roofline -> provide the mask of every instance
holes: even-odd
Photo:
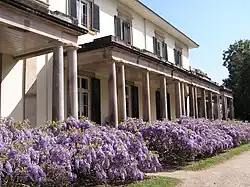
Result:
[[[197,43],[185,34],[170,23],[164,19],[164,18],[154,11],[139,0],[136,0],[136,2],[137,2],[152,13],[154,14],[163,21],[174,29],[178,31],[179,33],[185,37],[191,42],[192,42],[197,49],[199,46],[199,44]]]
[[[228,88],[222,85],[221,87],[220,85],[220,90],[221,92],[225,92],[228,93],[233,94],[231,89]]]
[[[71,19],[72,23],[69,22],[59,18],[59,17],[56,16],[56,14],[60,14],[60,16],[65,17],[66,15],[63,14],[63,13],[56,11],[51,11],[45,7],[29,0],[1,0],[0,4],[2,3],[8,6],[9,6],[13,7],[22,11],[27,11],[27,12],[35,15],[43,19],[45,19],[60,26],[68,29],[79,36],[83,34],[87,34],[88,32],[86,29],[82,28],[77,25],[78,21],[73,18],[74,17],[66,16],[70,19]]]
[[[125,50],[142,56],[150,60],[157,61],[157,62],[166,66],[170,68],[172,68],[172,70],[176,70],[180,71],[180,72],[192,77],[192,78],[196,78],[200,80],[201,81],[203,81],[217,87],[219,92],[220,89],[221,91],[221,86],[217,84],[217,83],[210,80],[207,80],[195,74],[194,74],[190,71],[179,67],[170,62],[166,63],[158,58],[153,54],[152,55],[148,54],[147,53],[137,49],[136,47],[126,45],[121,42],[116,41],[116,38],[113,36],[109,35],[104,37],[95,39],[93,42],[82,44],[80,49],[78,49],[78,53],[86,52],[101,48],[110,47],[114,46]]]

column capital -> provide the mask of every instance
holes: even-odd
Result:
[[[57,40],[52,40],[54,41],[50,41],[50,44],[53,45],[51,46],[55,48],[58,47],[62,47],[60,46],[64,47],[66,45],[64,43]]]
[[[70,45],[66,45],[66,48],[67,52],[72,52],[70,51],[78,50],[80,47],[81,49],[81,47],[77,45],[69,44]]]

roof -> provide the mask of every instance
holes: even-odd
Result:
[[[57,11],[50,11],[46,5],[46,3],[39,2],[32,0],[1,0],[0,3],[3,3],[9,6],[13,7],[22,11],[24,11],[37,16],[60,26],[71,30],[71,33],[73,33],[80,36],[80,35],[88,33],[89,32],[85,29],[78,26],[78,21],[74,18]]]
[[[164,30],[172,36],[179,40],[181,42],[185,44],[190,48],[198,48],[199,46],[197,43],[181,31],[175,27],[167,21],[161,16],[144,4],[139,0],[128,0],[130,1],[124,0],[119,0],[120,2],[124,4],[130,8],[134,10],[145,18],[159,27]]]
[[[219,89],[221,88],[218,84],[210,80],[206,79],[203,78],[195,74],[190,71],[179,67],[171,63],[166,63],[161,60],[155,55],[150,53],[149,51],[141,50],[132,46],[129,46],[120,41],[117,41],[116,37],[112,36],[106,36],[104,37],[95,39],[93,42],[82,44],[80,50],[79,48],[78,53],[82,53],[90,51],[97,49],[113,46],[124,49],[125,50],[139,55],[150,60],[155,61],[168,67],[172,69],[177,70],[180,72],[204,82],[204,83],[208,83],[218,88]]]

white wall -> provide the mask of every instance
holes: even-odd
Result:
[[[110,35],[114,35],[114,15],[117,15],[118,1],[116,0],[95,0],[95,2],[100,8],[100,33],[93,33],[85,35],[79,37],[78,42],[80,44],[91,42],[97,38],[106,36]],[[134,11],[130,9],[128,9],[133,18],[132,23],[132,42],[134,46],[139,48],[149,50],[147,51],[153,52],[153,36],[155,36],[155,29],[159,29],[158,27],[148,20],[144,20],[144,18],[140,15]],[[175,43],[177,40],[166,32],[163,31],[165,36],[165,40],[168,45],[168,57],[170,62],[174,64],[174,53]],[[58,10],[64,13],[67,13],[67,0],[60,0],[60,3],[58,3],[58,0],[50,0],[50,10]],[[188,46],[182,45],[183,51],[183,66],[185,69],[189,69],[189,51]]]
[[[9,55],[3,55],[2,76],[1,115],[6,116],[10,115],[17,120],[23,120],[24,116],[24,98],[25,90],[23,78],[23,61],[16,62]],[[52,114],[52,66],[53,56],[51,52],[50,54],[37,57],[36,61],[37,65],[35,70],[35,75],[37,78],[37,86],[36,95],[37,99],[36,120],[37,124],[42,124],[44,121],[51,120]],[[110,35],[114,35],[114,15],[117,15],[117,9],[118,5],[116,0],[95,0],[95,3],[100,6],[100,33],[94,34],[89,34],[79,37],[78,43],[81,44],[93,41],[93,39]],[[157,27],[152,23],[136,13],[130,10],[133,18],[132,28],[133,34],[133,46],[153,52],[153,40],[152,38],[155,34],[155,30]],[[101,114],[102,122],[103,124],[108,116],[108,82],[106,78],[99,75],[96,77],[101,79]],[[174,55],[173,50],[175,46],[175,38],[165,33],[165,39],[168,45],[168,56],[170,62],[174,63]],[[58,10],[64,13],[67,13],[66,8],[67,10],[66,0],[60,0],[60,4],[57,0],[49,0],[51,10]],[[151,101],[152,119],[156,120],[155,95],[155,90],[158,89],[155,85],[151,89]],[[175,99],[174,88],[171,84],[168,89],[171,97],[171,115],[173,119],[175,116]],[[141,83],[137,82],[135,84],[139,89],[139,117],[143,118],[143,111],[142,88]],[[184,68],[189,68],[189,56],[187,47],[183,47],[183,56]],[[65,110],[66,108],[66,99],[65,100]],[[67,99],[66,91],[65,93],[65,97]],[[65,91],[68,89],[65,86]],[[27,77],[27,78],[29,82],[29,77]]]
[[[184,47],[182,53],[183,53],[182,57],[183,61],[183,66],[185,69],[189,69],[190,64],[189,57],[189,51],[187,47]]]
[[[144,22],[144,18],[142,17],[138,14],[134,12],[132,12],[132,15],[134,19],[133,18],[132,25],[132,33],[133,31],[132,37],[133,41],[132,39],[132,45],[136,47],[141,49],[145,49],[145,33]]]
[[[91,42],[95,39],[98,38],[110,35],[114,35],[114,15],[118,14],[117,13],[117,5],[115,0],[95,0],[95,2],[98,6],[99,4],[100,12],[100,33],[83,35],[84,36],[79,37],[78,43],[81,44]]]
[[[56,11],[56,10],[66,14],[67,12],[67,0],[47,0],[50,6],[50,8],[49,6],[50,10]],[[46,0],[44,0],[45,2]]]
[[[10,116],[14,118],[16,120],[23,120],[24,113],[23,92],[23,61],[15,61],[11,56],[7,55],[3,55],[2,68],[2,74],[1,95],[1,115],[2,117],[6,117]]]

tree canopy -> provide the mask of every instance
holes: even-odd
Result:
[[[224,66],[228,69],[229,73],[229,77],[228,78],[223,80],[223,84],[230,89],[232,89],[234,95],[235,117],[244,120],[250,120],[250,40],[240,40],[233,43],[235,44],[230,45],[228,49],[223,52],[223,66]]]

